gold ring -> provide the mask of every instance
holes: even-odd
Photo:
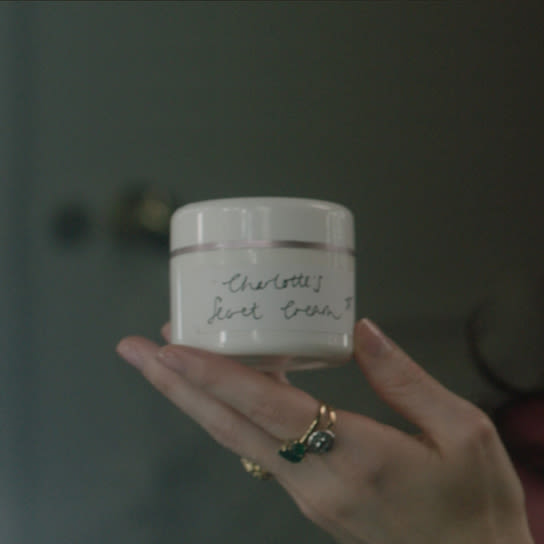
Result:
[[[258,479],[263,480],[267,480],[272,479],[272,474],[264,469],[258,464],[246,458],[241,458],[240,460],[245,470],[252,476]]]
[[[321,454],[330,451],[334,444],[335,436],[332,429],[336,421],[336,412],[329,404],[322,403],[319,408],[317,415],[303,435],[298,439],[291,439],[286,441],[281,447],[278,453],[287,460],[293,463],[297,463],[303,460],[307,452]]]

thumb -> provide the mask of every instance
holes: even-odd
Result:
[[[382,399],[394,409],[432,438],[439,439],[452,433],[452,425],[459,426],[459,416],[470,404],[448,390],[426,372],[391,340],[369,319],[363,319],[356,324],[354,332],[354,345],[355,359],[371,386]]]

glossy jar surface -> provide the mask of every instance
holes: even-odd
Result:
[[[353,217],[345,207],[333,203],[306,199],[262,197],[213,200],[190,204],[177,210],[171,219],[171,258],[170,267],[172,342],[202,348],[226,355],[263,370],[295,370],[342,364],[351,358],[355,309],[355,279]]]

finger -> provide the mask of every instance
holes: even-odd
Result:
[[[160,348],[151,341],[138,337],[130,337],[122,340],[117,348],[118,353],[131,364],[136,367],[151,384],[181,410],[203,427],[215,440],[238,455],[266,462],[267,469],[273,471],[279,463],[274,454],[278,447],[278,441],[269,435],[242,415],[188,382],[176,372],[157,361],[156,355]]]
[[[221,355],[181,345],[168,345],[158,350],[157,359],[194,385],[196,385],[242,414],[251,421],[264,429],[271,435],[281,440],[300,437],[306,430],[318,412],[319,402],[308,394],[284,382]]]
[[[290,382],[285,372],[283,371],[267,371],[263,373],[280,382],[281,383],[290,384]]]
[[[166,342],[171,343],[171,322],[166,322],[161,329],[161,334],[166,341]]]
[[[279,447],[286,437],[298,438],[316,414],[312,414],[296,431],[286,431],[279,440],[233,408],[186,379],[184,375],[162,363],[157,355],[166,349],[142,338],[127,338],[119,344],[118,350],[126,359],[139,369],[150,382],[179,408],[207,430],[216,441],[241,456],[251,458],[270,471],[289,493],[294,494],[300,483],[308,491],[312,492],[314,480],[317,492],[327,487],[331,487],[337,483],[338,471],[355,462],[356,466],[379,467],[390,450],[391,439],[404,434],[365,417],[338,410],[335,428],[336,437],[334,451],[324,456],[309,455],[301,465],[287,462],[278,453]],[[177,346],[169,346],[176,351],[193,351],[195,357],[200,356],[202,360],[229,364],[228,359],[199,350]],[[279,383],[256,370],[241,368],[261,380],[265,380],[278,388],[295,389],[290,386]],[[231,370],[218,379],[229,381],[227,374],[238,375],[238,363],[231,361]],[[239,386],[239,382],[235,377],[230,385],[241,397],[247,391]],[[203,364],[204,369],[219,370],[212,364]],[[297,414],[289,410],[287,416],[289,420]],[[313,476],[318,472],[321,476],[318,482]],[[287,404],[280,398],[279,403],[283,408]],[[251,383],[241,380],[246,385],[253,387]],[[191,362],[185,361],[186,366],[191,366]],[[301,396],[308,396],[300,391]]]
[[[463,426],[469,414],[473,412],[472,407],[468,402],[454,394],[429,375],[406,354],[379,330],[377,326],[367,319],[363,319],[356,324],[354,333],[355,357],[360,367],[371,385],[383,400],[426,433],[433,439],[447,440],[454,433],[456,428]]]

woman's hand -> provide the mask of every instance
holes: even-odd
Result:
[[[337,410],[336,438],[333,450],[321,455],[308,453],[301,463],[293,464],[277,454],[284,440],[301,437],[319,409],[319,401],[285,381],[262,373],[224,357],[185,346],[168,345],[161,347],[143,338],[131,337],[124,339],[118,346],[119,353],[132,364],[161,392],[205,429],[221,444],[240,456],[251,459],[268,470],[293,498],[305,515],[341,542],[373,544],[527,544],[532,542],[528,528],[521,485],[491,421],[478,408],[450,392],[426,373],[368,320],[362,320],[354,327],[355,359],[371,385],[381,398],[421,430],[421,434],[413,436],[359,414]]]

